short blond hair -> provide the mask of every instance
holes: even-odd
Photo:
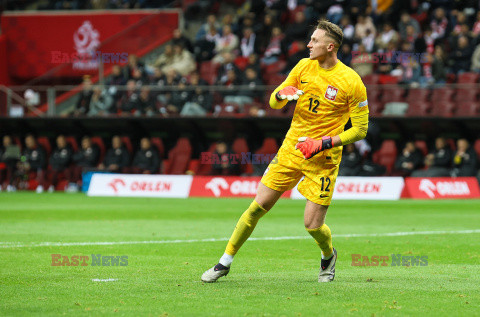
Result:
[[[325,31],[327,36],[334,40],[335,44],[335,47],[337,52],[343,41],[343,32],[341,28],[337,25],[327,20],[319,20],[318,22],[317,29],[320,29]]]

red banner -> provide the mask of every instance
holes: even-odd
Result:
[[[126,62],[125,54],[139,54],[148,46],[165,36],[169,37],[172,32],[178,25],[178,12],[148,11],[130,11],[126,12],[102,11],[96,12],[62,13],[37,13],[33,14],[17,13],[3,13],[1,23],[2,32],[6,35],[7,43],[8,70],[11,77],[26,79],[37,77],[52,69],[62,66],[60,70],[55,70],[52,75],[56,77],[77,76],[87,73],[93,74],[98,71],[98,62],[99,52],[109,54],[108,58],[101,57],[106,62],[105,67],[122,62]]]
[[[193,179],[192,186],[190,190],[190,197],[255,197],[257,189],[261,179],[261,177],[238,177],[228,176],[224,177],[220,176],[216,177],[211,177],[195,176]],[[291,194],[291,191],[287,191],[281,197],[289,198]]]
[[[455,198],[480,198],[480,191],[478,182],[475,177],[442,178],[428,178],[410,177],[405,179],[405,197],[424,199],[435,199],[446,198],[450,199]]]

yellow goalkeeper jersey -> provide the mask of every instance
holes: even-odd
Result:
[[[320,67],[318,61],[304,58],[294,67],[284,82],[272,93],[270,105],[276,104],[284,107],[286,102],[279,103],[272,101],[278,91],[287,86],[293,86],[305,92],[297,101],[291,125],[283,145],[290,151],[299,156],[303,155],[298,151],[294,150],[299,137],[305,136],[319,140],[323,136],[335,136],[344,131],[344,127],[350,118],[368,115],[368,105],[366,88],[358,74],[339,60],[334,67],[327,69]],[[333,162],[338,162],[341,157],[342,147],[335,147],[326,151],[325,155],[333,155]]]

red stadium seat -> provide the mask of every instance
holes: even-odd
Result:
[[[219,64],[214,63],[210,61],[205,61],[200,64],[200,77],[206,81],[211,85],[215,83],[217,77]]]
[[[426,102],[428,101],[430,96],[431,92],[429,89],[419,88],[413,88],[415,89],[410,89],[407,96],[405,97],[405,101],[408,103],[419,101]]]
[[[381,98],[382,103],[393,102],[403,102],[404,100],[405,90],[399,86],[398,87],[386,89],[383,89],[382,100]]]
[[[459,102],[476,102],[478,99],[478,94],[479,92],[476,87],[477,86],[471,85],[467,86],[461,86],[463,87],[457,89],[455,94],[454,101]]]
[[[99,162],[103,162],[104,157],[106,152],[106,149],[103,141],[102,138],[98,137],[91,137],[91,141],[92,145],[96,145],[98,147],[99,151]]]
[[[457,75],[457,83],[460,84],[476,83],[479,81],[480,77],[480,75],[477,73],[470,72],[467,72]]]
[[[52,147],[50,142],[48,138],[46,137],[37,137],[37,143],[43,147],[46,152],[47,156],[47,158],[49,157],[52,151]]]
[[[431,98],[430,98],[432,102],[445,101],[452,101],[455,94],[455,90],[451,88],[435,88],[437,89],[433,89],[431,96]]]
[[[232,145],[232,149],[235,153],[240,155],[240,161],[242,157],[242,152],[244,156],[245,154],[249,152],[249,148],[247,142],[245,138],[236,138],[233,143]],[[244,174],[252,174],[253,172],[253,168],[251,164],[241,164],[241,160],[240,162],[241,166],[241,173]]]
[[[439,117],[452,117],[455,106],[455,104],[449,101],[439,101],[435,102],[432,102],[431,107],[430,115],[432,116]]]
[[[456,107],[454,112],[455,116],[464,117],[468,117],[477,116],[478,114],[478,104],[475,102],[458,102],[460,103],[456,103]]]
[[[131,141],[129,137],[127,136],[123,136],[121,137],[120,137],[123,144],[131,156],[133,155],[133,146]]]
[[[286,67],[287,63],[287,62],[283,60],[280,60],[276,62],[269,65],[267,65],[264,67],[263,68],[263,72],[265,79],[269,77],[266,75],[276,74],[280,72]]]
[[[446,143],[449,145],[452,150],[452,151],[456,151],[456,143],[454,139],[450,138],[448,139],[446,139]]]
[[[474,146],[474,149],[477,154],[478,158],[480,158],[480,139],[477,139],[474,143],[473,148]]]
[[[157,137],[152,137],[151,140],[151,144],[156,147],[157,150],[160,158],[161,159],[164,157],[165,151],[163,142],[161,138]]]
[[[379,84],[380,75],[378,74],[370,74],[363,77],[362,78],[363,83],[366,85],[375,85]]]
[[[384,140],[380,148],[377,152],[376,158],[374,160],[375,163],[385,166],[389,175],[392,171],[396,160],[397,154],[397,150],[395,142],[392,140]]]
[[[202,164],[202,157],[200,157],[200,161],[199,164],[198,169],[196,172],[196,174],[201,175],[210,175],[212,170],[212,164]],[[214,153],[216,148],[216,144],[215,142],[211,144],[207,151],[207,152],[212,153]]]
[[[415,142],[415,146],[422,152],[423,156],[426,156],[428,153],[428,147],[425,141],[423,140],[416,140]]]
[[[380,87],[377,87],[373,86],[371,87],[367,87],[367,95],[369,103],[372,102],[376,102],[380,101],[382,95],[382,91]]]
[[[275,139],[273,138],[265,138],[262,145],[255,153],[256,154],[272,154],[277,153],[278,149],[278,145]]]
[[[428,115],[431,107],[431,104],[428,102],[419,100],[417,101],[412,101],[408,102],[409,105],[406,114],[406,116],[416,116],[420,117]]]
[[[266,79],[266,84],[268,85],[272,85],[277,86],[281,84],[287,77],[287,75],[279,74],[270,74]]]
[[[383,108],[384,108],[382,103],[378,102],[370,101],[369,99],[368,104],[369,112],[370,116],[374,117],[378,117],[382,115]]]
[[[66,140],[68,144],[69,144],[73,151],[73,152],[77,152],[79,147],[76,139],[74,138],[76,137],[69,136],[65,138],[67,139]]]
[[[171,149],[168,155],[168,159],[169,163],[165,170],[165,174],[184,174],[187,170],[192,153],[192,149],[190,141],[186,138],[180,138],[173,149]]]

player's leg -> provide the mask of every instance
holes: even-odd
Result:
[[[202,276],[202,281],[207,282],[214,282],[219,278],[228,274],[232,262],[234,257],[245,241],[249,238],[260,218],[270,210],[278,200],[283,193],[272,189],[260,183],[255,198],[248,208],[242,215],[238,221],[226,247],[224,255],[220,258],[219,263],[212,268],[206,271]]]
[[[308,232],[314,239],[321,250],[321,265],[318,282],[332,282],[335,276],[336,251],[333,247],[332,242],[332,236],[330,228],[325,223],[325,219],[328,208],[328,206],[315,203],[309,200],[307,200],[304,217],[305,227]]]

